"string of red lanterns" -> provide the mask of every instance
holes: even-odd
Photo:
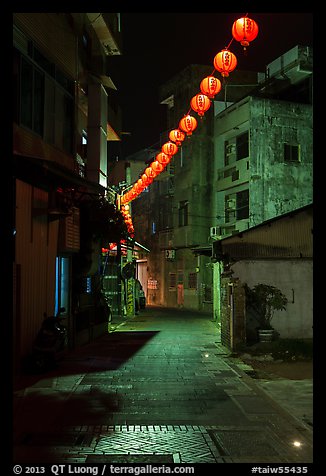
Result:
[[[229,48],[234,39],[239,42],[245,52],[250,43],[257,37],[259,29],[257,23],[246,15],[238,19],[232,24],[232,38],[229,45],[216,54],[213,60],[214,70],[211,74],[203,79],[200,84],[200,92],[193,97],[190,101],[190,110],[180,120],[177,128],[173,129],[169,132],[169,141],[162,145],[161,152],[157,154],[154,161],[147,167],[138,180],[127,192],[120,197],[121,209],[128,203],[135,199],[164,169],[178,151],[186,137],[189,138],[196,129],[198,125],[198,120],[189,112],[192,110],[197,113],[201,119],[208,110],[214,98],[222,89],[222,84],[220,80],[214,76],[215,70],[220,73],[224,81],[237,66],[237,57]],[[132,225],[129,220],[130,215],[128,213],[127,218],[127,227]],[[134,233],[133,226],[130,231]]]

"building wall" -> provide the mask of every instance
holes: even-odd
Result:
[[[313,185],[312,172],[313,148],[312,105],[304,104],[266,99],[251,98],[250,103],[250,218],[251,226],[312,203],[313,199]],[[300,149],[300,162],[284,162],[284,143],[298,144]],[[261,203],[265,203],[264,207],[256,206]]]
[[[215,153],[214,186],[215,191],[212,211],[217,218],[211,225],[225,226],[225,196],[249,189],[249,216],[247,220],[235,222],[235,230],[240,231],[272,218],[302,207],[312,202],[312,158],[313,144],[312,121],[312,105],[249,96],[216,116],[215,121],[216,134],[214,148]],[[245,131],[249,131],[249,157],[236,161],[226,167],[224,163],[224,147],[225,141],[230,141]],[[296,162],[286,162],[284,158],[284,143],[299,146],[300,161]],[[233,166],[239,174],[237,179],[227,173]]]
[[[45,55],[52,59],[68,76],[75,77],[77,69],[76,54],[76,38],[71,28],[68,23],[64,13],[13,13],[14,23],[23,31],[31,37],[41,49]]]
[[[209,257],[205,256],[196,257],[193,250],[197,247],[209,245],[209,231],[215,216],[213,189],[214,181],[214,153],[212,135],[215,109],[212,101],[211,107],[201,119],[194,111],[190,112],[198,121],[197,127],[193,134],[184,140],[178,152],[172,159],[174,166],[174,190],[171,203],[171,210],[166,212],[172,214],[173,218],[168,241],[164,242],[161,235],[166,236],[166,229],[159,232],[160,249],[156,257],[153,246],[149,246],[151,252],[148,258],[149,274],[156,278],[160,289],[149,291],[149,296],[151,300],[174,307],[182,306],[187,308],[213,312],[213,272]],[[198,84],[205,76],[211,73],[211,68],[201,65],[191,65],[162,86],[160,95],[168,106],[167,113],[167,122],[169,129],[177,127],[179,121],[185,112],[184,105],[189,102],[192,96],[198,93]],[[229,83],[241,84],[241,87],[228,88],[227,95],[228,102],[237,100],[257,83],[257,73],[235,72]],[[188,225],[179,226],[179,210],[181,202],[188,202]],[[176,257],[174,261],[166,261],[163,249],[176,249]],[[171,272],[176,280],[175,286],[171,287]],[[189,287],[189,278],[191,283],[196,279],[196,288]],[[239,116],[230,119],[239,123]],[[241,112],[248,117],[249,105],[246,111]],[[154,241],[158,236],[153,236]]]
[[[17,301],[14,306],[17,311],[16,320],[16,337],[19,342],[19,350],[18,354],[25,355],[31,350],[31,346],[43,320],[44,311],[49,315],[54,314],[55,300],[55,260],[57,252],[57,241],[59,220],[49,221],[47,216],[48,196],[47,192],[16,179],[16,228],[17,232],[15,236],[15,266],[20,269],[17,278],[15,298]]]
[[[77,151],[80,159],[85,158],[81,150],[87,149],[81,142],[82,131],[86,129],[88,111],[86,94],[81,95],[81,84],[87,92],[87,86],[93,82],[88,73],[102,74],[105,61],[103,50],[96,33],[84,14],[80,14],[79,26],[75,25],[76,15],[68,13],[13,13],[14,69],[13,81],[16,93],[16,98],[13,133],[13,149],[17,174],[20,180],[16,179],[16,221],[14,279],[15,321],[14,327],[15,367],[19,371],[20,358],[30,352],[35,337],[43,319],[43,312],[53,315],[55,308],[56,272],[56,257],[61,251],[70,263],[73,250],[58,248],[58,236],[63,237],[59,225],[59,218],[48,215],[52,194],[56,188],[78,188],[81,183],[83,190],[98,189],[96,182],[83,184],[81,178],[87,175],[76,160]],[[27,98],[31,97],[38,106],[37,112],[45,112],[37,117],[37,129],[29,123],[22,120],[20,102],[24,103],[26,111],[34,111],[19,93],[21,84],[21,54],[32,71],[31,78],[36,77],[35,70],[42,79],[36,98],[32,95],[33,87],[24,92]],[[80,39],[87,30],[91,41],[91,52]],[[69,269],[69,278],[65,282],[67,294],[71,297],[71,273],[75,270]],[[101,145],[106,159],[107,144],[105,139]],[[69,323],[74,317],[67,308]],[[101,122],[106,132],[107,117]],[[99,63],[99,67],[94,71],[92,64]],[[33,175],[34,163],[38,174]],[[95,152],[96,158],[99,162],[99,153]],[[43,169],[42,162],[37,159],[45,159]],[[98,252],[94,262],[98,264]],[[70,219],[78,218],[76,213]]]
[[[272,321],[272,325],[280,334],[280,338],[309,338],[313,337],[313,266],[312,259],[307,259],[267,260],[242,260],[237,262],[232,265],[232,269],[234,273],[233,277],[238,277],[242,283],[247,283],[250,288],[261,282],[272,285],[278,288],[286,295],[288,302],[286,310],[280,311],[275,311],[274,317]]]

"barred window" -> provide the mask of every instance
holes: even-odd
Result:
[[[189,273],[188,280],[188,288],[191,289],[197,289],[197,273],[193,272],[195,273]]]
[[[237,193],[236,196],[236,216],[237,220],[239,220],[249,218],[249,191],[248,189]]]
[[[176,287],[176,273],[169,273],[169,289],[175,289]]]

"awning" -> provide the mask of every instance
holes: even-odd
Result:
[[[78,187],[84,192],[104,194],[106,189],[98,183],[90,181],[78,175],[71,170],[68,169],[55,162],[43,159],[15,154],[13,155],[13,172],[14,176],[24,181],[40,186],[42,185],[53,189],[55,187]]]
[[[202,255],[212,257],[212,246],[199,246],[195,248],[191,248],[192,252],[196,255]]]

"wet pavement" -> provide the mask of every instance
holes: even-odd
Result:
[[[113,462],[195,463],[313,463],[312,428],[302,417],[302,407],[306,416],[312,406],[312,390],[310,381],[300,388],[287,386],[285,381],[274,387],[265,381],[261,383],[250,376],[247,365],[240,360],[232,357],[227,349],[221,345],[218,328],[208,315],[198,313],[147,307],[137,316],[113,327],[112,332],[81,348],[69,353],[56,369],[40,376],[24,376],[15,381],[13,435],[13,462],[17,464]],[[297,395],[292,405],[283,395]]]

